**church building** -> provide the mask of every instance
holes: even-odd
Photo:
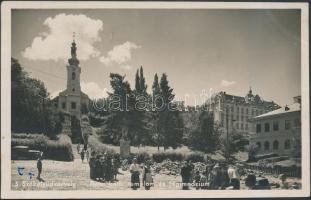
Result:
[[[74,38],[72,43],[71,50],[71,57],[68,61],[68,65],[66,66],[67,70],[67,85],[65,90],[59,93],[59,96],[55,98],[55,105],[58,111],[64,112],[76,117],[78,119],[82,118],[81,117],[81,112],[86,109],[87,110],[89,103],[89,98],[86,94],[81,91],[80,80],[81,68],[79,65],[79,61],[77,57],[77,49],[75,41],[75,39]]]

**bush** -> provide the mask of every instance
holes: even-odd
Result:
[[[185,160],[195,162],[204,162],[204,154],[202,153],[192,153],[188,155],[187,155]]]
[[[132,159],[135,157],[137,158],[137,162],[140,164],[145,162],[146,161],[151,159],[151,156],[146,152],[139,152],[134,154],[133,155],[132,153],[128,159],[130,163],[132,163]]]
[[[158,163],[159,163],[167,159],[171,160],[172,161],[182,161],[184,159],[184,155],[182,153],[170,152],[162,152],[158,153],[154,153],[152,156],[153,160]]]
[[[58,139],[57,141],[52,140],[48,140],[47,145],[48,149],[47,147],[46,153],[48,157],[49,158],[54,160],[67,161],[73,161],[74,159],[73,153],[72,150],[72,143],[70,137],[66,135],[61,134]]]
[[[72,145],[70,137],[62,134],[58,136],[57,140],[52,140],[50,139],[46,136],[38,134],[30,134],[33,136],[26,136],[26,134],[12,134],[11,146],[28,146],[29,148],[30,149],[35,150],[39,150],[44,152],[44,158],[62,161],[73,161]]]
[[[91,151],[95,151],[96,154],[104,154],[105,152],[111,155],[114,155],[116,152],[112,149],[110,148],[106,145],[100,142],[96,136],[92,135],[90,135],[88,139],[88,143],[89,147],[93,150]]]

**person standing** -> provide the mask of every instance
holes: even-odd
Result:
[[[99,181],[102,173],[101,168],[100,157],[102,156],[98,155],[96,156],[95,165],[95,178],[98,182]]]
[[[85,153],[83,149],[80,153],[81,159],[83,164],[84,158],[84,154],[85,156],[84,152]]]
[[[91,158],[89,159],[90,173],[90,179],[93,180],[96,178],[96,171],[95,173],[96,163],[95,153],[94,150],[91,154]]]
[[[135,190],[140,187],[140,176],[139,178],[140,172],[140,168],[138,164],[137,163],[137,159],[135,158],[134,157],[133,162],[130,166],[131,180],[131,186],[133,190]]]
[[[189,188],[189,186],[191,174],[192,169],[188,161],[185,163],[184,163],[181,169],[182,183],[182,189],[184,190],[188,190]]]
[[[219,188],[221,184],[221,180],[220,167],[218,163],[213,167],[213,168],[210,173],[209,176],[208,181],[209,179],[210,184],[209,188],[212,189],[216,190],[219,189]]]
[[[37,179],[40,180],[41,180],[42,166],[42,156],[40,155],[37,160],[37,164],[38,174]]]
[[[238,171],[233,165],[229,165],[228,172],[229,180],[229,184],[234,187],[232,188],[235,190],[239,190],[240,188],[240,177],[238,173]]]
[[[145,190],[150,190],[150,188],[153,184],[153,180],[151,172],[151,162],[149,159],[144,166],[143,177],[143,185],[145,186]]]
[[[196,190],[199,190],[200,188],[200,182],[201,178],[200,171],[196,171],[194,178],[194,181]]]
[[[200,181],[200,188],[204,190],[208,189],[208,171],[204,171],[202,174]]]
[[[107,172],[107,165],[106,158],[106,154],[104,154],[104,155],[100,157],[100,178],[98,178],[102,181],[105,181],[106,180]]]

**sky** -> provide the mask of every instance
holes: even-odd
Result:
[[[221,91],[234,95],[245,96],[250,88],[256,94],[269,101],[273,100],[280,105],[293,103],[292,97],[301,94],[300,10],[233,9],[229,10],[213,9],[92,9],[84,10],[52,9],[48,10],[30,9],[12,10],[12,57],[17,58],[21,64],[30,75],[43,81],[52,97],[66,88],[66,70],[67,60],[70,56],[70,48],[74,31],[77,45],[77,53],[82,71],[81,76],[81,89],[92,98],[98,98],[106,96],[106,91],[110,91],[109,73],[118,73],[126,76],[126,80],[134,87],[135,74],[137,69],[142,65],[150,93],[155,73],[159,75],[167,73],[169,84],[174,90],[175,95],[182,101],[187,94],[186,104],[193,105],[200,94]]]

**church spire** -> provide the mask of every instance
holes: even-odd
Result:
[[[77,49],[75,41],[75,32],[73,32],[73,40],[71,48],[71,57],[68,61],[70,65],[74,65],[78,66],[79,62],[79,60],[77,58],[77,52],[76,54]]]

